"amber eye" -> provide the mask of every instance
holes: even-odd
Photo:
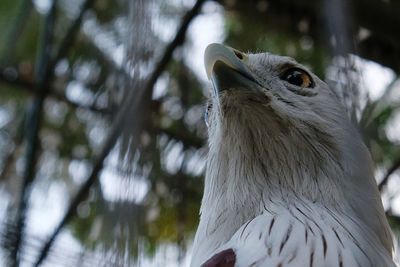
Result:
[[[281,80],[282,79],[293,85],[304,88],[310,88],[314,87],[314,82],[313,82],[311,77],[308,73],[301,69],[297,68],[292,68],[288,70],[281,76]]]

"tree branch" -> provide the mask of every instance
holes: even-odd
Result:
[[[48,74],[50,77],[53,75],[55,66],[58,62],[61,59],[67,55],[71,48],[75,40],[82,22],[83,18],[83,17],[89,8],[93,5],[96,0],[86,0],[82,5],[80,11],[78,15],[74,20],[67,31],[65,32],[67,32],[62,41],[55,55],[51,61],[47,70]]]
[[[15,71],[5,71],[6,68],[0,67],[0,82],[3,82],[21,90],[30,94],[41,94],[42,92],[35,86],[33,82],[19,77],[21,76],[13,72]],[[178,141],[181,141],[184,145],[189,146],[195,148],[201,148],[205,142],[199,138],[194,137],[190,132],[184,131],[176,131],[172,129],[159,127],[153,124],[152,126],[151,124],[147,126],[157,133],[164,133],[169,137]],[[98,113],[104,116],[110,116],[112,112],[109,108],[105,108],[99,107],[95,105],[86,105],[69,100],[66,96],[59,92],[54,90],[50,90],[48,97],[54,98],[54,99],[65,103],[70,106],[74,108],[83,109]],[[10,74],[6,73],[10,72]]]
[[[196,148],[197,149],[201,148],[204,144],[203,140],[194,136],[193,134],[189,132],[185,129],[184,131],[178,131],[168,128],[164,128],[158,127],[153,125],[153,128],[156,133],[163,133],[167,135],[169,137],[178,141],[182,142],[185,146],[190,147]]]
[[[13,86],[18,86],[22,88],[24,90],[31,93],[36,93],[37,95],[40,91],[37,88],[34,82],[20,77],[22,76],[12,67],[0,67],[0,81],[6,84]]]
[[[400,168],[400,157],[399,157],[388,170],[386,174],[382,180],[378,185],[379,191],[382,191],[385,186],[387,183],[391,175],[399,168]]]
[[[389,211],[386,212],[386,216],[389,220],[390,223],[390,221],[395,223],[397,223],[395,224],[400,225],[400,216],[396,215]]]
[[[20,249],[25,226],[25,218],[27,211],[31,191],[32,183],[34,179],[39,147],[39,129],[40,129],[45,93],[36,95],[27,111],[28,118],[28,122],[26,126],[26,135],[25,137],[27,142],[25,168],[23,174],[23,181],[16,221],[16,234],[11,251],[12,266],[18,267],[21,259],[21,253]],[[44,23],[44,29],[41,40],[41,46],[38,57],[37,64],[36,80],[38,86],[36,90],[45,92],[47,91],[49,82],[46,75],[46,70],[49,63],[51,46],[53,42],[54,28],[56,13],[56,0],[53,0],[49,11],[46,15]]]
[[[8,68],[0,67],[0,82],[4,83],[24,91],[30,94],[33,94],[38,96],[46,93],[39,89],[40,87],[33,81],[22,78],[20,74],[16,72],[16,70],[10,67]],[[103,115],[107,115],[111,113],[111,109],[99,107],[95,105],[86,105],[69,100],[65,95],[55,90],[48,90],[47,96],[63,102],[70,106],[74,108],[79,108],[89,110],[95,112],[101,113]]]
[[[82,186],[70,204],[66,213],[39,253],[38,259],[34,266],[38,267],[46,257],[55,239],[61,230],[71,219],[74,215],[77,207],[82,200],[86,197],[89,190],[96,180],[103,166],[104,160],[114,146],[121,133],[124,124],[131,116],[135,110],[131,107],[137,107],[139,102],[140,104],[144,96],[152,95],[154,85],[158,78],[164,70],[172,57],[174,50],[183,43],[186,32],[191,21],[200,11],[201,6],[207,0],[198,0],[194,6],[184,17],[179,29],[174,38],[168,45],[161,59],[156,66],[144,88],[138,95],[134,90],[130,90],[127,100],[118,112],[113,126],[106,140],[102,149],[95,162],[93,169],[85,183]]]

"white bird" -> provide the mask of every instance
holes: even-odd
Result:
[[[348,118],[345,109],[333,91],[314,74],[291,58],[264,53],[247,54],[219,44],[210,44],[205,53],[205,65],[207,74],[213,84],[207,118],[209,151],[200,221],[194,242],[191,266],[255,266],[276,267],[323,266],[336,267],[369,266],[378,267],[395,266],[393,259],[393,240],[373,174],[371,157],[357,130]]]

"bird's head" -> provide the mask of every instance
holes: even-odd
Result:
[[[229,237],[229,229],[236,229],[251,218],[253,218],[270,203],[280,203],[284,205],[304,200],[323,205],[329,210],[336,210],[364,223],[382,242],[390,252],[391,246],[390,232],[385,216],[373,173],[371,158],[356,128],[350,121],[345,108],[331,88],[305,67],[288,57],[273,55],[269,53],[247,54],[219,44],[210,44],[205,53],[205,65],[207,74],[213,85],[206,115],[209,139],[209,150],[204,193],[201,211],[202,216],[199,236],[226,231]]]
[[[370,187],[373,182],[372,174],[370,157],[357,131],[348,118],[346,111],[333,90],[308,69],[291,58],[267,53],[247,54],[219,44],[212,44],[207,47],[205,54],[205,65],[207,74],[213,85],[206,113],[206,120],[208,127],[210,152],[208,162],[208,176],[220,176],[238,192],[250,184],[254,187],[248,190],[250,195],[256,188],[275,187],[283,187],[313,199],[327,199],[327,201],[342,199],[347,189],[357,187],[360,179]],[[214,170],[224,168],[216,175]]]

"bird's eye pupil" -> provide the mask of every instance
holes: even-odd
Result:
[[[301,69],[297,68],[291,68],[284,73],[281,78],[282,79],[293,85],[304,88],[311,88],[315,85],[314,84],[310,75],[305,71]]]
[[[287,81],[290,83],[294,85],[301,86],[303,83],[303,78],[301,73],[299,72],[294,72],[293,74],[289,75],[288,74]]]

